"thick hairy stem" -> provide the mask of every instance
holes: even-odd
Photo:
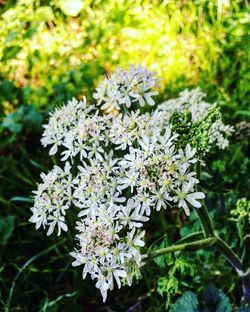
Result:
[[[200,220],[201,224],[205,237],[207,237],[214,236],[214,232],[213,225],[208,214],[206,207],[203,204],[202,207],[197,209],[196,210],[197,213]],[[199,181],[201,177],[201,167],[200,162],[197,162],[196,167],[197,177]],[[198,184],[197,186],[197,190],[200,190],[200,186]]]
[[[243,293],[243,297],[245,302],[249,304],[250,304],[250,269],[248,269],[247,274],[241,277]]]
[[[229,246],[225,243],[222,239],[218,238],[213,246],[217,249],[216,250],[223,254],[228,261],[231,265],[236,271],[240,278],[242,283],[243,295],[244,300],[246,303],[250,303],[250,268],[245,268],[242,262]]]
[[[210,237],[214,236],[214,231],[213,226],[209,217],[206,207],[203,204],[201,208],[197,208],[196,211],[200,220],[203,232],[204,232],[205,237]]]
[[[199,240],[187,243],[179,244],[164,248],[154,251],[150,253],[148,258],[151,259],[155,258],[156,257],[161,256],[165,254],[180,251],[192,251],[205,248],[210,246],[214,244],[216,240],[216,237],[208,237],[210,238],[206,238]]]

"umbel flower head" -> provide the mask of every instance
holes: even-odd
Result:
[[[182,209],[188,216],[192,207],[199,208],[205,195],[194,188],[199,182],[193,167],[196,162],[196,149],[187,144],[182,150],[176,147],[179,136],[171,131],[171,125],[166,125],[164,113],[158,112],[140,114],[139,110],[127,112],[123,107],[128,107],[136,100],[140,105],[153,104],[152,96],[157,94],[150,89],[156,85],[153,76],[144,68],[131,66],[128,71],[118,70],[100,84],[94,97],[98,100],[97,105],[87,105],[85,97],[81,102],[74,99],[54,111],[50,116],[48,124],[44,126],[42,142],[43,146],[50,146],[49,155],[58,154],[62,163],[61,167],[55,166],[49,173],[40,175],[42,180],[34,194],[34,204],[30,221],[36,225],[36,229],[41,227],[47,230],[47,236],[56,231],[59,236],[68,229],[68,211],[75,213],[79,217],[73,230],[77,244],[71,254],[74,259],[73,266],[83,266],[83,279],[89,274],[102,294],[103,300],[106,300],[108,290],[112,290],[115,284],[120,288],[122,284],[131,285],[133,277],[138,277],[145,258],[145,232],[143,228],[145,222],[149,222],[151,214],[161,210],[176,207]],[[120,113],[116,116],[106,113],[111,111],[111,103]],[[124,89],[128,92],[125,98]],[[101,111],[97,106],[101,104]]]

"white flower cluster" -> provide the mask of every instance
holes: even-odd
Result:
[[[215,143],[219,148],[223,150],[229,146],[229,142],[228,138],[232,135],[235,130],[233,126],[227,125],[224,124],[221,119],[220,119],[213,123],[209,131],[209,142],[210,146]]]
[[[180,93],[178,98],[168,100],[164,102],[157,107],[157,111],[162,113],[164,115],[166,122],[169,122],[173,112],[178,112],[183,113],[186,111],[190,111],[192,115],[192,122],[197,122],[207,111],[211,106],[217,104],[211,104],[204,101],[206,94],[198,87],[191,90],[186,89]],[[225,149],[229,144],[228,136],[229,138],[234,131],[234,127],[227,125],[226,126],[220,118],[211,127],[209,131],[209,147],[215,144],[221,149]]]
[[[97,105],[101,105],[101,109],[110,112],[114,109],[120,111],[122,104],[129,108],[132,103],[139,103],[139,106],[144,106],[146,103],[152,106],[156,102],[151,98],[159,93],[153,90],[156,85],[157,87],[157,82],[159,79],[154,78],[155,73],[150,73],[147,69],[140,66],[135,67],[131,64],[129,70],[126,70],[119,68],[112,74],[104,79],[97,88],[94,97],[97,101]]]
[[[42,142],[44,146],[51,145],[50,154],[60,154],[61,159],[64,163],[64,170],[56,166],[47,174],[41,175],[43,181],[35,192],[34,205],[31,209],[33,215],[29,220],[36,224],[36,228],[48,228],[48,236],[57,228],[58,236],[62,231],[67,231],[67,214],[69,210],[77,214],[76,234],[77,246],[71,254],[75,259],[73,266],[83,265],[83,279],[88,273],[96,282],[96,286],[101,292],[105,302],[108,290],[113,290],[115,280],[119,288],[122,282],[131,285],[132,277],[140,275],[140,269],[146,256],[143,252],[145,232],[142,225],[148,221],[153,210],[159,211],[174,206],[184,209],[185,213],[189,215],[191,207],[201,208],[199,200],[205,197],[204,193],[195,191],[195,185],[199,182],[196,177],[196,172],[192,171],[193,166],[197,161],[195,157],[195,150],[188,144],[184,150],[177,150],[175,146],[177,135],[171,133],[170,127],[165,127],[164,116],[159,112],[142,114],[138,111],[116,116],[102,115],[100,111],[92,106],[87,106],[86,99],[79,102],[74,99],[67,104],[56,110],[50,117],[49,122],[45,127]],[[131,68],[133,74],[139,70],[145,74],[145,70]],[[118,82],[113,81],[113,86],[118,85]]]
[[[71,168],[70,163],[66,162],[64,170],[57,166],[54,167],[47,175],[43,173],[41,175],[43,182],[38,185],[38,190],[34,191],[35,197],[35,204],[33,208],[31,208],[33,215],[30,219],[30,222],[36,223],[36,230],[41,226],[49,226],[48,230],[47,235],[51,235],[57,225],[58,231],[58,235],[61,235],[61,230],[66,231],[68,230],[65,220],[66,210],[70,208],[71,204],[72,196],[72,175],[70,171]]]

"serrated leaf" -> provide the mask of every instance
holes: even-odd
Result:
[[[196,294],[190,291],[186,291],[176,302],[173,307],[172,312],[197,312],[199,311],[198,306],[198,300]]]
[[[169,253],[155,258],[154,261],[160,269],[165,267],[173,264],[173,258],[171,254]],[[163,249],[164,248],[168,247],[168,244],[167,239],[164,239],[161,244],[154,247],[153,250]]]
[[[176,270],[177,270],[182,274],[180,275],[190,274],[192,277],[195,273],[195,270],[196,268],[194,264],[191,264],[189,263],[184,259],[180,257],[175,260],[175,266]]]
[[[13,232],[14,228],[14,216],[9,215],[9,216],[4,217],[0,218],[0,245],[5,246],[8,240],[11,236]]]
[[[169,297],[169,294],[174,294],[177,292],[179,283],[178,284],[178,280],[173,276],[166,276],[168,277],[163,277],[158,280],[157,283],[157,291],[162,297],[164,294],[164,293],[168,295]]]

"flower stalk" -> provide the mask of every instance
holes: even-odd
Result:
[[[246,268],[243,263],[239,258],[227,244],[220,238],[218,238],[214,246],[217,251],[224,255],[224,256],[231,265],[236,271],[241,280],[243,293],[243,298],[246,303],[250,303],[250,268]]]
[[[161,256],[165,254],[174,252],[183,251],[192,251],[208,247],[214,244],[216,240],[216,239],[215,235],[214,237],[205,238],[200,240],[197,240],[192,242],[179,244],[164,248],[154,251],[149,254],[149,259],[153,259],[153,258]]]
[[[202,205],[201,208],[197,209],[196,211],[200,221],[205,237],[215,236],[214,235],[214,228],[205,205]],[[200,162],[197,162],[196,167],[197,177],[200,182],[201,174],[201,167]],[[200,190],[200,186],[198,184],[197,186],[197,190]]]

